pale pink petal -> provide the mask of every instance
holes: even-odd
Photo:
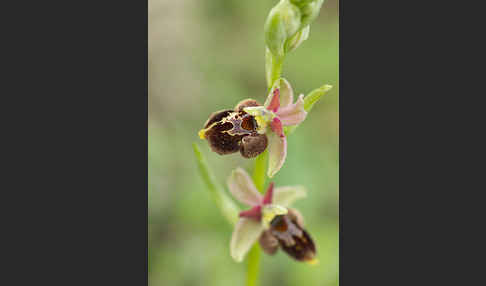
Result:
[[[280,169],[285,161],[287,150],[287,144],[286,137],[277,135],[275,132],[268,132],[267,135],[269,143],[268,147],[269,153],[268,175],[271,179]]]
[[[259,205],[262,200],[262,195],[258,191],[255,186],[252,180],[246,172],[242,168],[238,168],[232,172],[227,181],[228,186],[233,196],[241,202],[251,206]]]
[[[265,107],[269,110],[275,112],[279,109],[280,105],[280,92],[278,88],[275,88],[272,93],[270,103]]]
[[[280,108],[283,108],[287,106],[293,102],[293,92],[292,88],[290,84],[286,79],[282,78],[280,80]]]
[[[279,109],[276,113],[278,116],[292,114],[290,113],[295,113],[296,110],[304,110],[304,96],[302,93],[298,98],[296,102],[292,104],[290,104],[284,107],[279,108]]]
[[[276,113],[276,115],[281,119],[282,123],[284,126],[301,124],[300,123],[306,118],[307,113],[304,108],[304,104],[303,95],[300,95],[298,100],[297,100],[295,104],[291,104],[285,107],[279,109]]]
[[[263,204],[271,204],[273,199],[273,196],[274,182],[271,182],[264,196],[263,200]]]
[[[230,244],[230,253],[233,259],[238,262],[241,262],[254,243],[257,241],[264,229],[261,223],[247,218],[240,218],[237,223],[233,232]]]
[[[283,187],[279,187],[275,188],[273,196],[273,203],[279,205],[286,207],[290,206],[295,200],[306,197],[307,195],[306,189],[302,186],[285,186]]]

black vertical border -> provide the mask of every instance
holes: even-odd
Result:
[[[9,5],[3,9],[7,17],[3,18],[9,27],[2,40],[7,49],[2,66],[6,72],[2,113],[9,121],[2,135],[4,143],[10,143],[1,161],[9,167],[2,180],[3,201],[8,223],[2,229],[3,245],[9,247],[1,253],[8,265],[3,272],[18,284],[29,285],[24,280],[33,279],[35,283],[54,285],[148,285],[148,228],[147,211],[148,189],[147,175],[148,137],[148,0],[135,1],[85,1],[79,2],[45,1],[33,3],[19,3],[17,8]]]
[[[479,43],[484,25],[480,24],[482,9],[459,3],[377,1],[340,1],[340,257],[340,285],[358,285],[363,283],[377,285],[462,285],[479,284],[485,277],[479,269],[485,236],[477,234],[483,230],[483,217],[476,212],[483,209],[484,199],[477,197],[484,188],[484,176],[478,175],[482,170],[484,147],[483,130],[484,104],[477,102],[479,94],[484,90],[481,69],[484,62],[484,44]]]

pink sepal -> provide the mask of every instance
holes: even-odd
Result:
[[[260,205],[256,206],[255,206],[248,210],[240,212],[238,217],[242,217],[251,218],[257,221],[260,221],[262,216],[261,207]]]
[[[263,204],[270,204],[272,203],[273,193],[274,186],[274,182],[271,182],[267,190],[263,199]]]

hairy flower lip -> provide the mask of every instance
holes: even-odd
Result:
[[[291,257],[299,261],[306,262],[313,264],[317,263],[316,254],[316,248],[312,238],[309,234],[291,213],[287,215],[276,216],[272,221],[269,234],[276,238],[280,247],[284,251]]]
[[[225,155],[234,153],[239,151],[243,158],[254,158],[266,150],[268,143],[268,139],[265,134],[258,133],[259,123],[251,114],[246,113],[243,109],[246,107],[250,107],[258,105],[257,101],[251,99],[247,99],[238,103],[234,110],[224,110],[212,113],[202,129],[198,132],[198,136],[203,140],[207,140],[212,151],[220,155]]]

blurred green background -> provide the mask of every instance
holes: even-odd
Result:
[[[215,207],[197,171],[191,144],[197,142],[220,183],[224,186],[230,171],[239,165],[252,172],[253,160],[244,159],[238,154],[223,156],[210,152],[207,142],[199,139],[197,133],[212,112],[232,107],[242,99],[251,97],[263,102],[266,96],[266,85],[264,73],[264,44],[263,25],[269,10],[279,1],[275,0],[149,0],[149,124],[148,137],[149,285],[209,285],[234,286],[245,285],[246,262],[237,264],[230,258],[229,245],[232,229]],[[327,0],[323,5],[319,17],[311,26],[309,39],[287,57],[283,69],[283,76],[289,80],[297,94],[308,92],[327,83],[335,87],[318,102],[305,121],[288,140],[288,155],[286,163],[274,179],[277,186],[301,184],[308,188],[308,198],[296,202],[295,206],[303,213],[307,229],[313,237],[317,246],[319,264],[315,266],[295,262],[280,250],[274,257],[262,255],[260,279],[262,285],[338,285],[339,244],[338,185],[339,144],[338,135],[338,48],[338,0]]]

